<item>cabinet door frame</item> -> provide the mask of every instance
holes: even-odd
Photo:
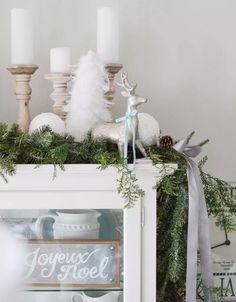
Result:
[[[32,165],[17,165],[17,175],[9,178],[9,182],[6,184],[0,177],[0,209],[23,209],[30,208],[34,209],[53,208],[92,208],[123,209],[123,201],[117,192],[117,181],[118,175],[116,169],[110,168],[100,172],[98,165],[80,165],[65,165],[65,172],[58,170],[56,179],[52,180],[54,169],[53,165],[45,165],[37,169]],[[157,176],[160,180],[160,171],[163,170],[163,166],[155,167],[148,161],[137,163],[135,170],[136,175],[141,188],[145,191],[145,195],[139,203],[138,201],[133,209],[124,209],[124,302],[156,302],[156,192],[153,188],[156,182]],[[166,164],[165,171],[173,172],[176,168],[176,164]],[[69,194],[74,201],[69,203],[64,194]],[[101,193],[102,199],[96,202],[97,195]],[[83,202],[78,202],[78,195],[80,198]]]
[[[36,177],[31,176],[31,180],[26,187],[24,182],[30,177],[30,173],[20,179],[18,174],[12,178],[6,186],[11,188],[0,190],[0,209],[8,210],[13,209],[21,210],[28,209],[36,210],[43,209],[119,209],[123,210],[124,244],[123,258],[124,264],[124,273],[123,296],[124,302],[134,301],[141,302],[141,290],[142,286],[141,281],[141,202],[137,203],[133,209],[124,209],[124,203],[114,186],[114,174],[111,181],[111,174],[92,171],[96,174],[87,173],[73,174],[73,178],[77,178],[77,182],[84,185],[71,188],[70,177],[65,178],[67,173],[63,176],[65,185],[61,186],[54,183],[49,187],[45,182],[45,176],[50,183],[50,176],[40,175]],[[90,182],[86,184],[86,181],[89,176]],[[15,182],[14,187],[11,181]],[[103,183],[101,186],[101,179]]]

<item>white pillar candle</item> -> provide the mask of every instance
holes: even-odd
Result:
[[[30,10],[23,9],[15,8],[11,10],[11,64],[34,64],[33,41],[32,18]]]
[[[71,56],[70,52],[70,48],[64,47],[58,47],[60,48],[55,48],[51,49],[50,54],[50,69],[51,73],[68,73],[70,72]]]
[[[105,7],[103,8],[98,8],[97,15],[97,53],[101,60],[105,63],[117,63],[119,59],[119,30],[118,17],[116,12],[113,8],[109,7]]]

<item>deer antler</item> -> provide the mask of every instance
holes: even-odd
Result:
[[[134,93],[137,86],[137,84],[133,86],[129,83],[128,78],[128,77],[127,73],[123,72],[121,74],[121,83],[116,82],[117,85],[123,88],[127,91],[131,93]]]

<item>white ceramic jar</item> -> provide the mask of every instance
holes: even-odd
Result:
[[[37,220],[35,226],[36,233],[39,239],[43,239],[43,228],[45,219],[50,218],[54,218],[53,231],[54,239],[99,239],[99,233],[100,225],[98,219],[101,215],[98,211],[94,210],[59,210],[54,214],[48,214],[40,216]]]
[[[120,292],[102,292],[95,296],[90,293],[89,294],[87,293],[81,292],[83,293],[78,293],[73,296],[71,302],[80,302],[81,300],[84,302],[118,302],[119,300]]]

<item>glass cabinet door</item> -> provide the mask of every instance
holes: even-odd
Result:
[[[135,262],[135,259],[140,259],[140,255],[134,253],[136,247],[140,245],[140,224],[135,228],[134,223],[140,222],[140,211],[139,207],[128,212],[123,209],[123,203],[115,194],[98,192],[88,193],[63,192],[57,193],[36,192],[26,193],[17,193],[19,207],[15,207],[14,199],[16,195],[9,193],[5,202],[1,203],[0,218],[1,222],[9,226],[13,233],[26,247],[24,265],[24,289],[19,295],[19,302],[93,302],[125,302],[132,292],[141,288],[136,288],[134,283],[129,284],[129,280],[137,278],[139,283],[140,263]],[[124,250],[130,247],[134,241],[133,250],[125,253]],[[130,214],[133,234],[128,224]],[[136,219],[132,221],[132,215]],[[133,257],[134,263],[130,261]],[[133,238],[129,240],[131,234]]]

